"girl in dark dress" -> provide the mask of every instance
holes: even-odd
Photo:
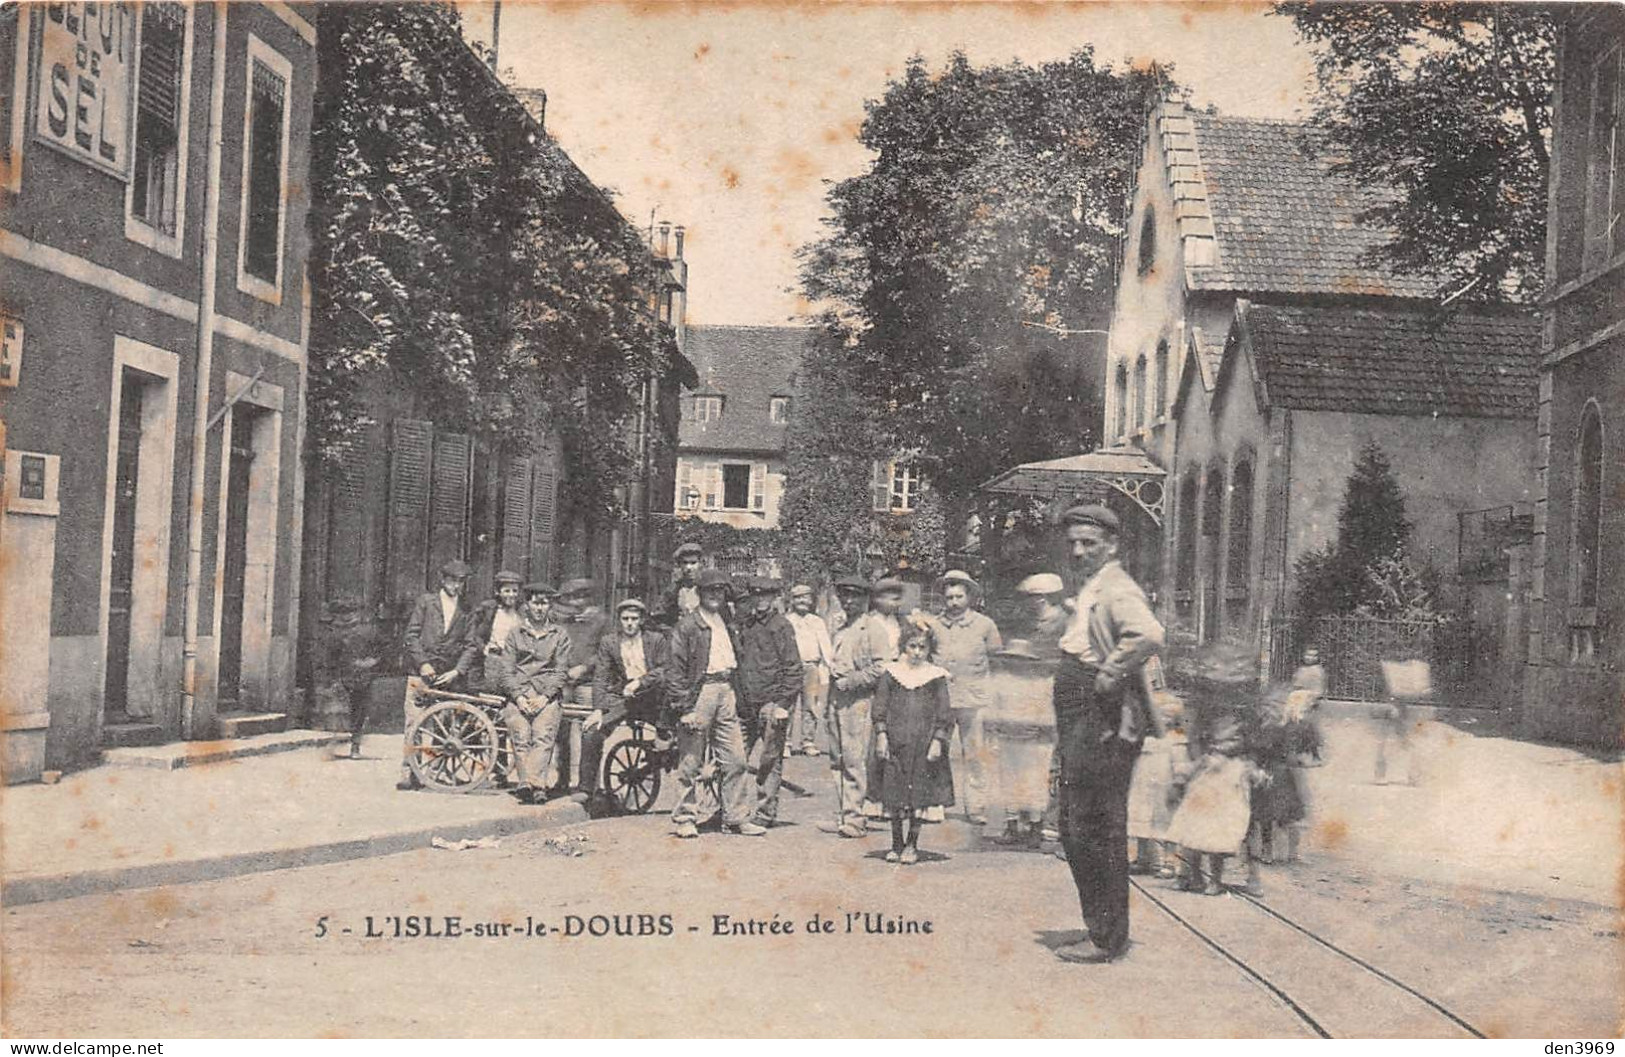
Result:
[[[904,619],[899,644],[902,659],[886,664],[876,689],[872,714],[880,783],[876,795],[891,815],[892,845],[886,861],[912,865],[918,861],[918,841],[921,828],[920,811],[931,805],[951,806],[954,802],[952,776],[946,751],[952,719],[947,686],[948,672],[926,661],[936,646],[930,628]]]

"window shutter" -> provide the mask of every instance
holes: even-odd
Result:
[[[766,472],[766,463],[756,462],[751,464],[750,478],[751,508],[756,511],[765,511]]]
[[[543,453],[536,463],[531,496],[531,557],[530,574],[533,578],[546,579],[552,576],[555,529],[557,478],[553,452],[549,450]]]
[[[324,596],[330,603],[346,598],[364,602],[366,591],[365,576],[369,535],[366,522],[365,453],[352,447],[339,456],[338,465],[328,478],[327,542],[324,575]]]
[[[430,569],[437,569],[446,561],[465,558],[470,495],[472,446],[467,435],[445,433],[434,436],[431,493],[430,538]]]
[[[142,9],[138,103],[139,111],[156,119],[172,130],[177,129],[180,121],[179,106],[184,51],[186,10],[180,3],[159,3],[147,2]]]
[[[877,460],[872,463],[872,478],[871,482],[872,502],[872,510],[879,512],[890,511],[890,465],[887,461]]]
[[[704,469],[705,485],[704,508],[708,510],[714,510],[718,508],[722,487],[722,469],[719,463],[705,463]]]
[[[389,518],[387,568],[388,601],[410,600],[426,589],[428,581],[428,507],[433,430],[430,422],[397,418],[391,425],[390,457],[387,506]]]
[[[517,456],[510,459],[504,481],[502,542],[501,547],[501,567],[524,576],[528,571],[533,463],[530,457]]]
[[[692,464],[687,459],[678,459],[677,464],[677,496],[676,509],[681,510],[690,509],[690,501],[687,495],[692,486]]]

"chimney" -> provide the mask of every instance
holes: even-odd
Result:
[[[675,237],[675,259],[679,261],[683,260],[684,249],[685,227],[680,225],[675,227],[674,231]]]
[[[659,228],[658,257],[665,258],[669,256],[669,241],[672,225],[668,222],[660,222]]]

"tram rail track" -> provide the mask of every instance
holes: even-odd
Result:
[[[1231,893],[1271,923],[1263,932],[1238,924],[1234,915],[1221,915],[1206,897],[1193,897],[1184,903],[1131,878],[1132,887],[1173,921],[1276,998],[1307,1029],[1320,1038],[1372,1037],[1390,1031],[1417,1036],[1420,1019],[1448,1022],[1451,1032],[1484,1039],[1484,1033],[1439,1001],[1255,897],[1238,892]],[[1311,969],[1327,970],[1331,965],[1352,966],[1354,973],[1317,974]]]

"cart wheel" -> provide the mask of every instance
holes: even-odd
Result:
[[[477,707],[461,701],[444,701],[429,708],[417,718],[407,737],[409,766],[425,788],[439,792],[469,792],[482,786],[490,780],[498,763],[499,737],[496,725],[489,715]]]
[[[650,810],[658,796],[661,784],[661,774],[647,742],[637,739],[629,739],[616,744],[605,761],[603,788],[622,812],[641,814]]]

